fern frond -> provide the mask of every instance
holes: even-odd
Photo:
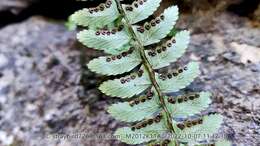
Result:
[[[200,73],[199,68],[199,66],[197,62],[191,62],[183,69],[178,70],[178,72],[174,72],[173,74],[161,75],[157,75],[157,79],[156,79],[162,91],[167,93],[171,92],[175,92],[179,91],[179,90],[184,88],[190,84],[199,74]]]
[[[119,17],[119,13],[117,9],[116,2],[113,0],[107,0],[107,2],[105,3],[100,4],[99,6],[95,8],[83,9],[78,11],[73,14],[71,18],[73,22],[74,22],[78,25],[83,26],[87,26],[92,29],[98,28],[102,28],[106,25],[111,23],[116,19]]]
[[[176,98],[172,97],[169,97],[166,102],[169,110],[173,117],[177,117],[186,118],[189,116],[191,116],[199,113],[207,108],[211,102],[210,98],[208,98],[212,95],[208,92],[202,92],[198,94],[193,94],[181,96]]]
[[[78,33],[77,37],[79,41],[88,47],[103,51],[109,55],[93,59],[87,64],[88,68],[94,72],[104,75],[120,75],[121,78],[105,81],[99,86],[99,90],[103,93],[109,96],[127,99],[128,102],[122,102],[111,105],[107,111],[116,119],[125,122],[134,122],[135,124],[129,127],[120,128],[114,133],[117,139],[128,144],[145,144],[149,143],[153,146],[161,145],[166,146],[178,146],[202,144],[198,142],[204,140],[217,131],[223,121],[220,115],[213,115],[205,116],[197,120],[187,119],[190,117],[198,114],[209,106],[211,93],[203,92],[173,97],[168,97],[166,93],[177,92],[189,85],[200,73],[198,62],[192,62],[183,68],[179,68],[172,73],[162,74],[158,74],[158,69],[165,67],[174,62],[184,54],[189,43],[190,37],[189,31],[177,31],[174,26],[178,18],[178,8],[174,6],[167,8],[161,15],[140,27],[136,23],[148,18],[159,6],[161,0],[135,0],[132,5],[122,4],[122,0],[107,0],[105,4],[101,4],[97,8],[85,9],[79,11],[72,15],[71,19],[75,23],[82,26],[88,26],[88,29]],[[175,134],[176,137],[168,139],[160,136],[167,133]],[[174,121],[183,118],[187,118],[185,121],[181,122]],[[226,143],[219,142],[215,144],[226,146]],[[167,36],[172,38],[166,41],[163,41]],[[160,46],[156,45],[159,41]],[[124,72],[128,74],[123,76]],[[151,47],[155,48],[147,50]]]
[[[178,7],[174,6],[167,8],[162,15],[153,20],[149,23],[147,23],[143,26],[134,26],[133,25],[135,32],[140,39],[141,43],[142,41],[143,46],[145,46],[159,42],[162,38],[166,37],[167,35],[171,30],[175,24],[177,19],[178,19]]]
[[[108,112],[116,119],[122,121],[129,122],[133,122],[140,121],[146,118],[151,118],[154,114],[155,113],[161,110],[161,108],[158,104],[158,97],[154,94],[151,95],[153,96],[145,95],[147,96],[142,96],[129,102],[123,102],[115,104],[114,104],[108,108]]]
[[[93,48],[100,50],[104,50],[106,53],[114,55],[118,54],[122,52],[122,48],[130,41],[130,39],[125,31],[117,31],[116,33],[112,33],[109,31],[102,31],[86,30],[82,30],[84,31],[79,32],[77,36],[77,37],[80,42],[88,47]],[[109,32],[109,36],[108,33],[108,32]]]
[[[186,49],[188,46],[190,38],[189,33],[188,31],[183,31],[179,32],[171,39],[167,41],[163,45],[158,47],[154,50],[146,50],[146,55],[149,61],[153,68],[153,69],[157,69],[170,65],[170,63],[174,62],[185,53]]]
[[[223,121],[223,119],[221,115],[217,114],[213,114],[213,115],[204,116],[201,121],[198,121],[194,126],[194,123],[193,122],[188,125],[190,125],[189,127],[186,123],[185,126],[186,127],[180,126],[177,125],[179,124],[175,124],[174,126],[178,140],[182,142],[186,142],[192,145],[192,144],[196,144],[197,141],[200,141],[208,139],[215,133],[217,132],[221,125]],[[181,123],[180,125],[182,125]]]
[[[132,73],[132,74],[125,77],[119,78],[121,79],[110,80],[102,83],[99,88],[101,92],[109,96],[115,97],[128,98],[132,97],[139,94],[145,90],[151,85],[151,81],[149,79],[148,75],[146,71],[141,69],[141,70],[138,71],[138,73]]]
[[[126,16],[131,24],[133,24],[143,20],[147,18],[154,13],[155,10],[159,7],[161,0],[148,0],[144,1],[135,1],[130,5],[122,5],[123,9],[127,12],[126,15]]]
[[[136,129],[133,131],[131,127],[125,127],[117,129],[114,135],[121,141],[128,144],[139,144],[147,142],[158,139],[161,134],[166,132],[168,131],[167,127],[165,123],[165,121],[161,120],[161,121],[157,123],[153,122],[152,124],[140,129]]]
[[[92,60],[88,63],[88,68],[92,71],[100,74],[107,75],[116,75],[131,71],[134,68],[141,63],[141,61],[140,54],[135,50],[134,50],[131,48],[130,50],[122,53],[118,55],[108,56],[104,57],[100,57]]]

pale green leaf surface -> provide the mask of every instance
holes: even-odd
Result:
[[[158,100],[158,97],[154,95],[152,99],[144,102],[145,103],[139,103],[138,105],[134,105],[132,108],[129,104],[129,102],[123,102],[115,104],[114,104],[108,108],[108,112],[116,119],[121,121],[130,122],[134,122],[142,120],[145,118],[150,118],[154,115],[153,114],[160,110],[160,107],[157,100]]]
[[[125,10],[126,14],[126,16],[131,24],[133,24],[143,20],[147,18],[154,13],[159,6],[161,1],[161,0],[148,0],[141,5],[139,4],[137,9],[133,4],[131,5],[124,5],[124,4],[122,5],[124,10]],[[132,6],[133,10],[132,11],[128,11],[124,8],[131,6]]]
[[[167,35],[171,30],[175,24],[177,19],[178,19],[178,8],[177,6],[173,6],[166,9],[163,14],[165,18],[163,19],[165,20],[161,20],[161,22],[155,26],[150,28],[149,30],[146,30],[142,33],[138,32],[137,29],[140,26],[133,26],[135,31],[135,32],[140,39],[143,45],[146,46],[155,43],[159,42],[162,38],[166,37]]]
[[[175,37],[174,36],[176,43],[174,44],[165,51],[160,52],[162,53],[157,53],[157,55],[153,56],[149,56],[148,54],[149,50],[146,51],[146,55],[149,61],[153,68],[153,69],[157,69],[170,65],[170,63],[174,62],[179,58],[185,53],[186,49],[188,46],[190,38],[189,33],[188,31],[182,31],[178,33],[177,33]]]
[[[157,139],[156,135],[160,135],[167,131],[169,131],[168,130],[164,121],[162,119],[161,122],[157,123],[155,123],[144,128],[142,128],[138,130],[132,131],[130,127],[125,127],[117,129],[114,135],[121,141],[128,144],[139,144],[151,141]]]
[[[183,73],[182,73],[175,77],[170,78],[172,79],[167,79],[165,80],[159,79],[159,75],[157,73],[156,79],[160,87],[163,92],[175,92],[179,91],[179,90],[184,88],[190,84],[200,73],[199,68],[199,66],[197,62],[192,62],[187,65],[187,70],[184,70]]]
[[[173,141],[172,141],[167,145],[170,146],[177,146],[175,142]],[[179,144],[179,146],[183,146],[185,145]]]
[[[226,140],[221,139],[223,140],[218,140],[215,144],[215,146],[232,146],[232,143],[230,141]]]
[[[203,123],[198,125],[193,126],[189,128],[186,127],[186,128],[182,130],[177,127],[176,124],[173,125],[177,136],[178,140],[183,142],[187,142],[191,144],[195,144],[196,142],[208,139],[210,135],[217,133],[218,129],[220,128],[223,121],[223,120],[222,116],[218,114],[213,114],[215,115],[204,116],[203,119]],[[174,122],[175,124],[175,121]]]
[[[107,35],[96,35],[96,31],[92,30],[85,30],[78,33],[77,37],[79,41],[88,47],[100,50],[104,50],[106,53],[116,55],[114,54],[118,54],[122,52],[121,48],[123,48],[130,40],[130,39],[125,31],[120,31],[115,34]]]
[[[131,71],[132,69],[141,63],[141,59],[139,53],[135,50],[133,53],[121,58],[121,59],[112,60],[109,62],[105,61],[107,60],[107,57],[111,58],[111,56],[104,57],[100,57],[92,60],[88,63],[88,67],[91,71],[104,75],[116,75]]]
[[[66,28],[70,31],[72,31],[76,30],[77,26],[77,24],[73,21],[72,20],[72,16],[69,16],[67,22],[65,22],[65,24]]]
[[[115,97],[128,98],[132,97],[139,94],[149,87],[151,84],[147,73],[145,71],[144,73],[141,77],[137,77],[129,82],[127,82],[123,84],[120,81],[120,79],[111,80],[103,82],[100,86],[99,89],[101,92],[109,96]]]
[[[83,26],[89,26],[89,28],[93,29],[97,28],[101,28],[108,24],[113,22],[115,19],[119,17],[119,12],[118,12],[116,4],[114,0],[112,0],[112,4],[110,8],[106,8],[102,11],[94,12],[91,14],[87,8],[80,10],[76,12],[72,15],[72,21],[73,21],[77,24]]]
[[[178,117],[187,118],[188,116],[192,116],[192,115],[200,113],[201,111],[206,109],[208,107],[211,102],[210,98],[211,94],[208,92],[201,92],[200,95],[200,97],[193,100],[189,100],[185,102],[180,103],[176,102],[175,104],[172,104],[166,101],[167,105],[168,108],[173,117]]]

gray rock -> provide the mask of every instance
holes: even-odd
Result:
[[[259,43],[260,35],[260,30],[246,24],[248,20],[244,18],[240,18],[234,15],[228,14],[223,14],[215,18],[215,26],[217,30],[209,34],[202,33],[193,35],[191,43],[187,54],[179,61],[184,64],[188,62],[188,60],[195,59],[200,62],[200,66],[202,73],[200,77],[188,88],[191,90],[198,89],[198,85],[200,90],[206,90],[213,93],[213,98],[212,96],[213,103],[210,107],[215,109],[224,116],[225,120],[222,130],[233,142],[239,145],[258,146],[260,137],[258,133],[260,128],[259,124],[260,120],[260,75],[259,68],[260,62],[254,62],[246,64],[241,61],[240,55],[234,50],[230,46],[233,42],[247,44],[256,48],[258,47],[258,53],[260,53]],[[250,51],[249,47],[244,50]],[[255,35],[250,35],[253,31]]]
[[[105,113],[106,103],[97,100],[99,93],[96,88],[91,89],[81,84],[82,72],[84,72],[84,76],[91,79],[95,85],[97,77],[90,73],[83,71],[82,67],[84,63],[81,59],[88,60],[96,54],[93,50],[89,55],[76,44],[75,36],[75,32],[68,32],[62,24],[48,22],[48,20],[38,17],[34,17],[19,24],[10,25],[1,30],[0,33],[5,35],[0,36],[1,71],[0,86],[0,145],[17,144],[31,146],[44,146],[65,145],[69,146],[76,145],[80,146],[87,145],[91,146],[96,145],[102,146],[115,145],[120,145],[112,140],[108,141],[97,139],[74,138],[62,140],[55,138],[55,134],[71,134],[75,133],[82,134],[89,134],[95,131],[101,133],[112,133],[118,124],[109,116]]]

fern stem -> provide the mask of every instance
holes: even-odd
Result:
[[[144,48],[141,42],[135,33],[133,28],[129,22],[128,18],[126,16],[125,11],[124,11],[122,6],[120,2],[120,0],[116,0],[117,6],[118,9],[120,14],[122,15],[124,20],[125,20],[125,25],[127,28],[132,38],[136,43],[136,45],[135,47],[139,49],[140,55],[142,59],[145,69],[148,71],[149,77],[159,97],[160,103],[163,109],[166,114],[167,125],[168,127],[171,131],[171,133],[175,133],[173,126],[172,121],[171,115],[166,105],[163,94],[155,78],[155,73],[145,54]]]

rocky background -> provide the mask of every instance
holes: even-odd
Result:
[[[97,5],[100,1],[93,1],[77,2],[73,0],[60,1],[42,0],[0,0],[0,7],[0,138],[0,146],[121,146],[125,145],[115,140],[76,139],[50,139],[51,134],[62,134],[86,132],[93,133],[111,133],[122,124],[116,121],[106,113],[107,106],[116,100],[102,95],[97,89],[98,84],[105,79],[89,71],[85,66],[86,62],[102,53],[82,46],[76,41],[75,36],[76,32],[68,31],[64,25],[65,19],[77,9]],[[164,8],[174,3],[180,6],[182,14],[177,26],[182,29],[189,28],[192,33],[192,39],[187,53],[179,62],[183,63],[190,59],[200,61],[202,74],[188,89],[207,90],[213,93],[211,109],[220,112],[225,117],[225,121],[220,132],[226,134],[233,143],[239,146],[260,146],[260,140],[260,9],[260,0],[188,0],[178,1],[164,0],[163,4],[158,13]]]

